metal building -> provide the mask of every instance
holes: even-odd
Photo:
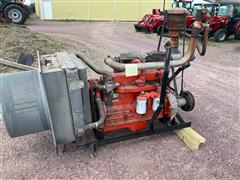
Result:
[[[35,3],[36,9],[36,13],[41,19],[52,20],[108,20],[113,21],[111,20],[124,21],[135,21],[140,19],[143,15],[147,13],[151,13],[153,8],[158,8],[162,9],[164,1],[162,0],[36,0]],[[172,0],[166,0],[166,7],[168,8],[171,6]]]

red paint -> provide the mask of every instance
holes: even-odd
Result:
[[[145,29],[147,32],[151,32],[156,31],[158,27],[163,25],[164,20],[164,16],[161,14],[160,9],[154,9],[152,13],[153,14],[148,14],[144,15],[144,16],[141,20],[137,22],[138,23],[134,25],[141,28],[141,29]]]
[[[214,16],[209,20],[208,24],[211,29],[211,31],[215,32],[216,31],[224,27],[228,22],[229,21],[227,17],[223,16]]]
[[[156,90],[159,86],[159,80],[161,80],[163,74],[163,70],[150,70],[146,71],[141,71],[138,76],[130,77],[126,77],[124,73],[112,73],[113,81],[119,83],[119,86],[115,89],[115,93],[117,93],[118,97],[112,99],[112,105],[107,105],[109,98],[107,95],[102,94],[102,99],[105,101],[104,106],[106,113],[106,119],[104,124],[101,128],[103,132],[108,132],[126,128],[132,131],[137,131],[146,128],[154,112],[152,109],[153,98],[159,96],[159,92]],[[136,103],[137,97],[142,97],[147,99],[147,110],[146,114],[142,115],[136,113]],[[167,98],[166,99],[165,113],[167,117],[171,117],[171,109],[170,104]],[[159,118],[163,116],[163,112],[159,116]]]
[[[234,29],[233,31],[235,34],[240,27],[240,19],[239,19],[234,26]]]

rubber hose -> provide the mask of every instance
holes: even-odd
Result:
[[[112,80],[112,76],[111,73],[105,70],[101,69],[95,65],[82,55],[80,54],[75,54],[76,56],[89,66],[92,70],[98,74],[103,75],[105,75],[107,78],[107,80]]]
[[[100,98],[96,98],[97,107],[98,107],[99,116],[99,120],[97,122],[91,123],[86,125],[85,127],[86,131],[88,129],[98,129],[98,127],[104,123],[105,119],[105,114],[104,112],[102,103],[103,103],[101,99]]]

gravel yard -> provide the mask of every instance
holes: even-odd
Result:
[[[91,158],[89,150],[81,151],[69,146],[66,152],[56,156],[50,133],[46,132],[13,139],[8,136],[1,120],[0,125],[0,154],[1,160],[0,179],[188,179],[227,179],[236,180],[240,179],[240,56],[240,43],[231,40],[227,42],[218,44],[211,42],[206,56],[197,58],[185,73],[185,89],[190,91],[195,95],[196,103],[195,109],[190,113],[180,112],[186,121],[192,121],[192,127],[207,139],[206,143],[197,151],[190,151],[174,133],[170,133],[152,136],[104,146],[98,148],[96,158]],[[135,51],[145,52],[157,48],[157,37],[153,35],[147,35],[140,33],[135,33],[132,22],[52,22],[30,21],[26,27],[38,34],[44,33],[44,35],[64,44],[65,50],[82,52],[95,63],[104,69],[103,58],[109,55],[117,55],[122,52]]]

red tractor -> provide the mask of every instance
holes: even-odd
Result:
[[[137,32],[138,32],[142,31],[147,33],[156,32],[158,27],[162,25],[163,23],[164,17],[161,13],[160,9],[153,9],[152,12],[152,14],[147,14],[139,21],[135,24],[134,25]]]
[[[142,31],[146,33],[157,32],[159,31],[159,27],[162,27],[164,23],[164,17],[163,13],[161,13],[160,9],[153,9],[152,12],[152,14],[148,14],[144,15],[144,17],[139,21],[135,24],[134,25],[135,28],[137,32],[138,32]],[[172,5],[173,9],[175,7],[180,7],[185,8],[189,10],[192,8],[192,4],[193,0],[174,0],[173,4]],[[194,18],[193,22],[195,20]]]
[[[209,27],[210,27],[209,34],[210,37],[214,37],[214,40],[218,42],[220,42],[224,41],[231,35],[235,35],[235,39],[238,40],[240,40],[240,2],[235,2],[237,3],[225,4],[220,4],[217,10],[217,11],[216,15],[211,18],[208,23]]]

